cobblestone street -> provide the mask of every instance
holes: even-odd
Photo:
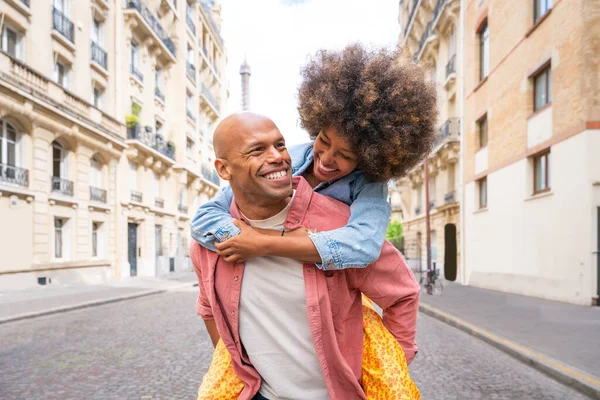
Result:
[[[0,325],[0,338],[2,345],[0,352],[0,399],[194,399],[197,387],[210,361],[212,348],[202,322],[194,313],[196,289],[186,289],[181,291],[146,297],[128,301]],[[418,341],[421,351],[411,367],[413,377],[421,390],[423,399],[585,399],[586,397],[554,381],[473,337],[422,314],[419,321]]]

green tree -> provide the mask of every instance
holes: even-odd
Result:
[[[386,239],[390,241],[396,248],[401,249],[402,246],[403,228],[401,223],[397,221],[390,221],[387,228],[386,235]]]

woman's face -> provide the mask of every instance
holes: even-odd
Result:
[[[352,172],[358,165],[358,157],[347,139],[339,134],[336,128],[327,128],[320,132],[314,142],[314,152],[313,175],[321,182],[325,182],[335,180],[345,176]]]

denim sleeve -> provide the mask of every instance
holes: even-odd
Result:
[[[234,225],[229,211],[233,198],[233,193],[230,187],[226,185],[213,200],[207,202],[200,206],[192,221],[191,228],[191,234],[192,238],[204,247],[212,251],[216,251],[214,244],[215,240],[221,242],[240,233],[240,229]]]
[[[316,263],[317,267],[323,270],[336,270],[350,268],[363,268],[378,259],[383,245],[391,211],[391,207],[387,201],[387,183],[367,183],[363,181],[355,189],[358,193],[350,207],[351,215],[347,225],[336,230],[314,233],[308,233],[321,257],[322,263]]]

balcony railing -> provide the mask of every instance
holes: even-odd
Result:
[[[128,139],[134,139],[139,141],[157,151],[174,160],[175,160],[175,151],[174,146],[170,145],[170,142],[165,143],[162,135],[159,135],[152,132],[152,129],[147,127],[144,129],[138,124],[133,124],[127,127],[127,135]]]
[[[159,87],[155,87],[155,96],[162,100],[164,103],[165,99],[165,95],[164,94]]]
[[[91,59],[100,65],[106,70],[107,68],[107,54],[99,45],[92,41],[91,46]]]
[[[30,7],[30,0],[21,0],[22,3],[28,7]]]
[[[218,186],[220,186],[220,178],[218,174],[211,166],[207,164],[203,164],[202,167],[202,176],[209,181]]]
[[[27,187],[29,182],[28,181],[28,171],[29,170],[10,165],[0,164],[0,181]]]
[[[444,199],[445,204],[452,203],[456,202],[455,197],[455,191],[452,191],[445,194]]]
[[[178,211],[182,213],[183,214],[187,214],[188,210],[188,207],[186,205],[180,204],[178,206]]]
[[[74,192],[73,187],[73,182],[59,177],[53,176],[51,184],[51,192],[57,192],[64,195],[69,196],[73,196]]]
[[[419,206],[420,207],[415,207],[415,215],[420,215],[421,213],[421,207]]]
[[[74,43],[74,25],[70,19],[65,16],[62,12],[57,9],[53,7],[53,28],[71,42]]]
[[[193,16],[191,13],[187,12],[186,15],[186,21],[187,25],[192,33],[195,35],[196,33],[196,27],[194,22],[193,21]]]
[[[106,190],[94,187],[90,187],[90,200],[106,203],[107,201],[107,192]]]
[[[175,58],[176,52],[176,47],[174,42],[169,37],[157,18],[150,10],[147,6],[141,3],[141,0],[128,0],[127,8],[134,9],[138,11],[142,17],[148,24],[154,32],[167,48]]]
[[[434,143],[435,148],[447,139],[452,136],[460,136],[460,118],[451,118],[446,120],[439,129],[437,137]]]
[[[208,101],[217,111],[218,112],[220,112],[220,108],[217,103],[213,95],[207,87],[202,83],[201,88],[201,93],[206,97]]]
[[[164,199],[160,198],[155,198],[155,207],[158,208],[164,208]]]
[[[194,65],[190,62],[188,62],[190,61],[186,62],[186,67],[187,75],[194,83],[196,80],[196,69]]]
[[[451,74],[456,72],[456,65],[455,67],[456,56],[454,53],[450,58],[446,66],[446,80]]]
[[[137,79],[142,83],[144,78],[142,73],[138,70],[134,64],[131,64],[131,74]]]
[[[140,192],[135,190],[131,190],[131,201],[142,203],[143,199],[143,194]]]

